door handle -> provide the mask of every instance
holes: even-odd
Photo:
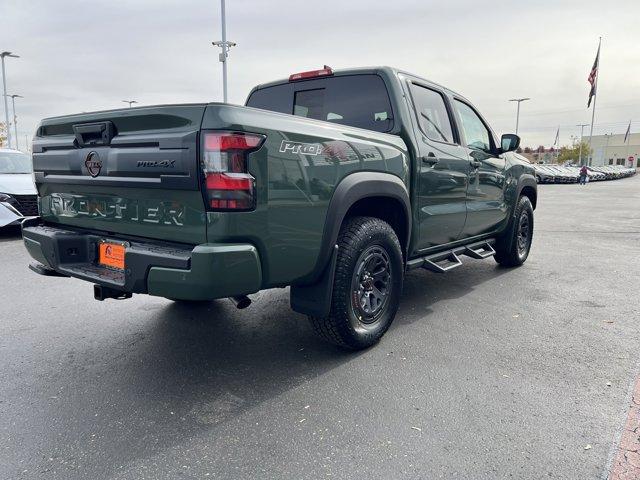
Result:
[[[476,168],[476,169],[481,167],[482,166],[482,162],[477,160],[471,160],[471,162],[470,162],[473,167]]]
[[[422,162],[430,166],[433,166],[439,162],[439,158],[437,158],[431,151],[428,155],[424,156],[421,157]]]

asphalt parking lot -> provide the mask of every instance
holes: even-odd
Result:
[[[466,265],[443,276],[427,272],[411,272],[406,279],[401,309],[393,326],[378,346],[361,353],[345,353],[317,340],[305,318],[289,310],[287,290],[273,290],[256,295],[250,309],[238,312],[226,299],[187,308],[159,298],[138,296],[126,301],[93,301],[91,286],[78,280],[41,277],[27,270],[28,257],[16,231],[0,233],[0,264],[2,268],[0,295],[0,478],[94,479],[185,478],[359,478],[367,479],[424,478],[540,478],[591,479],[606,478],[627,412],[629,388],[639,374],[640,175],[626,180],[579,185],[541,185],[532,253],[524,267],[513,270],[498,268],[493,260],[466,260]]]

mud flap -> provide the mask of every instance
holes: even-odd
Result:
[[[290,289],[290,304],[292,309],[297,312],[315,317],[326,317],[329,313],[331,305],[333,287],[337,258],[338,245],[335,245],[329,263],[316,283],[312,285],[292,285]]]

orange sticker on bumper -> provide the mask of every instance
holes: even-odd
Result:
[[[125,256],[125,245],[104,242],[99,244],[99,264],[123,270],[125,266],[124,260]]]

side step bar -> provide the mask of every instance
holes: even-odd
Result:
[[[464,255],[476,259],[485,259],[492,256],[496,253],[492,245],[496,242],[493,238],[486,240],[425,256],[407,261],[407,270],[411,270],[415,268],[423,268],[438,273],[445,273],[463,264],[459,256]]]
[[[457,267],[463,265],[460,259],[454,251],[450,251],[442,255],[442,254],[437,257],[425,257],[422,267],[428,270],[433,271],[437,273],[444,273]]]
[[[484,259],[494,255],[496,253],[492,246],[488,241],[479,246],[469,246],[465,247],[463,254],[472,258],[477,259]]]

